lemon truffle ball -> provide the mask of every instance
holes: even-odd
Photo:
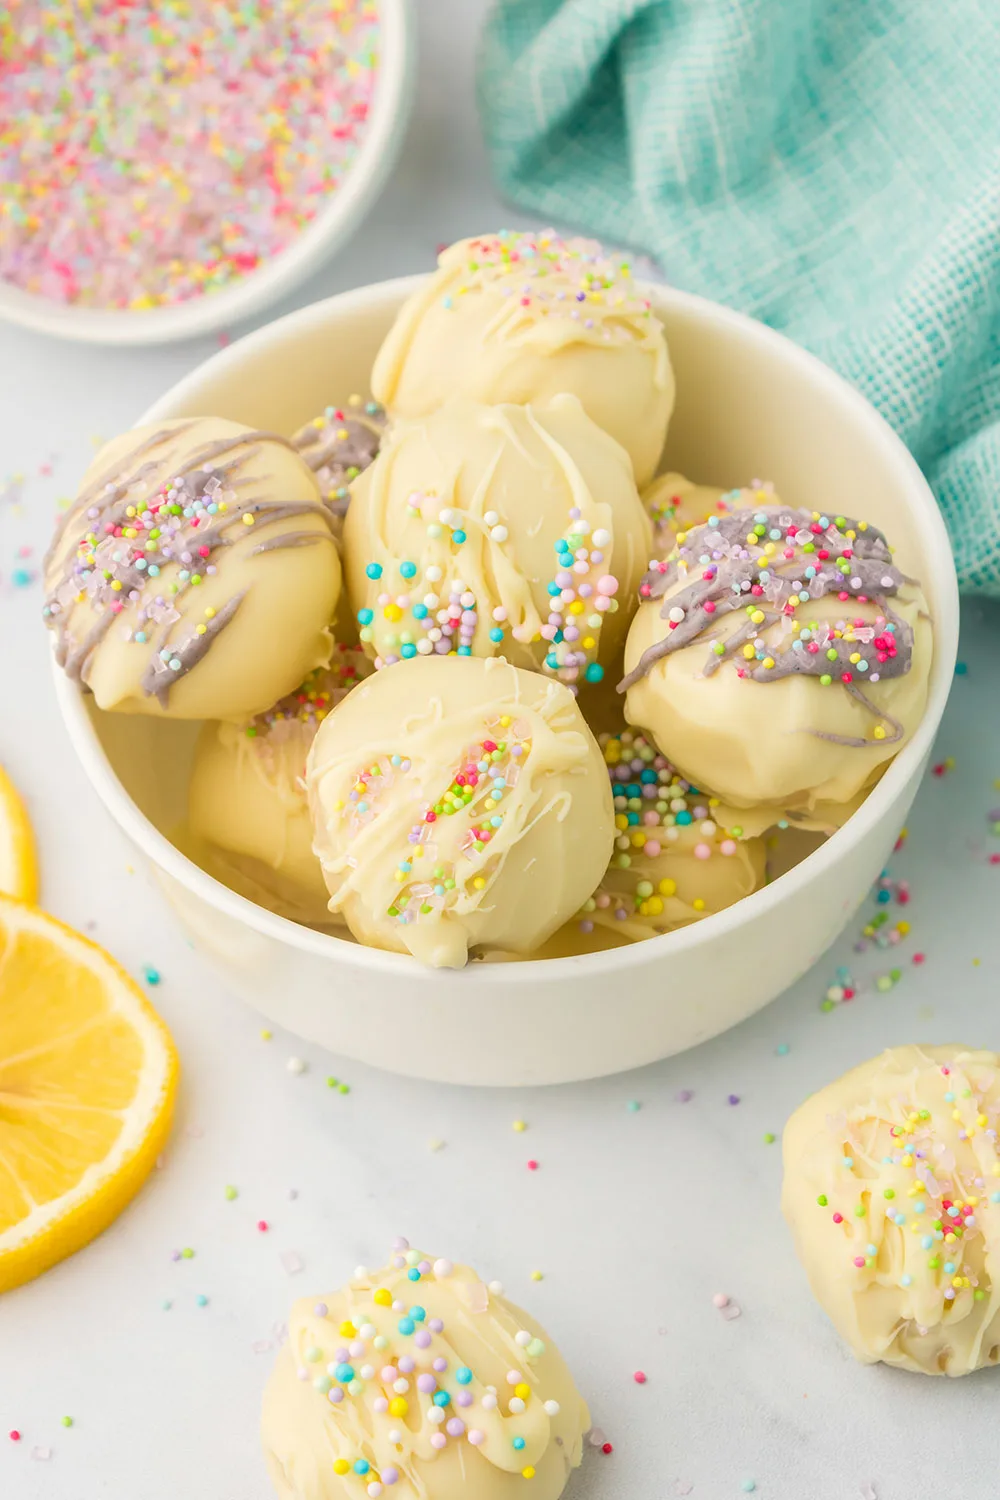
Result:
[[[349,503],[351,484],[374,460],[379,451],[387,420],[384,408],[373,400],[365,401],[353,395],[344,406],[330,406],[294,434],[292,442],[315,476],[323,500],[333,520],[334,533],[340,538]]]
[[[309,755],[306,774],[315,840],[330,895],[330,910],[341,914],[357,939],[374,947],[409,953],[428,965],[462,967],[471,949],[529,954],[571,917],[597,885],[611,855],[614,827],[610,789],[600,750],[566,686],[498,659],[429,657],[372,677],[356,688],[320,728]]]
[[[594,422],[614,437],[629,452],[640,487],[653,477],[663,446],[676,392],[663,328],[622,258],[609,255],[594,241],[561,238],[549,233],[499,233],[458,242],[440,253],[438,271],[404,304],[376,359],[372,380],[373,393],[396,417],[423,417],[458,393],[486,403],[537,404],[565,391],[577,396]]]
[[[583,1438],[590,1425],[588,1410],[563,1359],[542,1327],[506,1299],[498,1282],[484,1283],[470,1267],[425,1255],[398,1238],[387,1265],[375,1271],[360,1267],[344,1288],[330,1295],[296,1301],[289,1317],[289,1337],[278,1358],[263,1401],[262,1438],[268,1470],[280,1500],[486,1500],[514,1500],[524,1494],[526,1479],[536,1500],[557,1500],[582,1458]]]
[[[655,563],[639,588],[643,602],[629,632],[625,660],[626,718],[650,732],[657,745],[685,777],[738,809],[754,809],[772,822],[791,814],[797,820],[848,804],[872,782],[914,731],[925,709],[932,652],[931,623],[920,586],[900,573],[882,533],[869,524],[781,506],[732,512],[684,535],[666,561]]]
[[[586,935],[596,927],[609,929],[632,941],[665,933],[723,910],[764,884],[765,851],[763,838],[743,838],[723,825],[726,813],[715,800],[693,789],[645,737],[627,730],[619,735],[600,735],[614,800],[616,832],[614,853],[602,881],[579,915],[578,928]]]
[[[953,1046],[899,1046],[858,1067],[809,1098],[789,1120],[784,1133],[783,1209],[814,1294],[854,1354],[865,1363],[879,1361],[918,1372],[956,1376],[1000,1362],[1000,1159],[997,1130],[1000,1122],[1000,1060],[995,1052],[967,1050]]]
[[[545,407],[490,406],[459,399],[424,419],[395,423],[376,462],[354,483],[345,531],[347,582],[363,640],[380,666],[423,654],[503,655],[519,667],[546,670],[577,686],[602,680],[606,665],[622,647],[649,550],[649,529],[624,450],[589,419],[575,396],[559,395]]]
[[[197,741],[189,790],[189,829],[200,845],[199,856],[210,872],[237,891],[278,914],[307,924],[326,926],[335,923],[327,908],[328,897],[321,867],[312,847],[312,826],[304,780],[307,755],[321,723],[372,668],[364,653],[337,645],[330,668],[315,670],[298,689],[265,713],[243,724],[206,722]]]
[[[214,417],[164,422],[132,430],[109,443],[96,457],[45,558],[46,622],[55,631],[57,659],[69,675],[85,683],[101,709],[189,718],[240,719],[268,708],[331,655],[330,622],[340,593],[341,572],[336,544],[312,474],[286,439]]]
[[[676,472],[669,472],[655,478],[642,492],[641,497],[652,526],[653,544],[652,557],[665,558],[676,545],[679,534],[706,523],[710,517],[720,517],[736,509],[781,504],[771,484],[763,484],[756,481],[749,487],[727,490],[717,487],[698,484]]]

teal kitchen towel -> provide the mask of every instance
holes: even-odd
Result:
[[[741,309],[784,331],[840,371],[880,410],[908,445],[932,483],[950,529],[962,587],[1000,597],[1000,0],[499,0],[487,21],[478,82],[487,143],[505,196],[533,213],[648,252],[673,284]]]

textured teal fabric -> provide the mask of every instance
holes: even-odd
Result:
[[[486,138],[503,191],[513,202],[541,216],[650,253],[672,283],[742,309],[788,333],[844,374],[888,419],[928,474],[949,525],[962,586],[1000,596],[1000,0],[499,0],[486,23],[479,82]]]

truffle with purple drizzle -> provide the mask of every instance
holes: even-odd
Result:
[[[373,400],[363,401],[360,396],[352,395],[344,406],[330,406],[294,434],[292,443],[315,474],[322,498],[330,514],[335,533],[340,540],[349,502],[350,485],[377,458],[387,423],[385,407]]]
[[[192,719],[244,719],[268,708],[331,657],[330,625],[340,593],[341,569],[330,520],[310,470],[286,438],[213,417],[164,422],[132,430],[105,445],[88,470],[76,500],[61,521],[45,562],[45,620],[56,636],[56,657],[67,673],[89,687],[101,709]]]
[[[883,533],[866,522],[776,504],[733,511],[681,535],[668,558],[654,562],[640,585],[641,606],[628,635],[623,683],[628,722],[643,726],[684,776],[736,808],[754,809],[753,832],[785,816],[806,826],[836,827],[912,733],[924,710],[932,651],[931,623],[921,587],[898,568]]]

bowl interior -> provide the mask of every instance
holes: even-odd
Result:
[[[905,448],[861,398],[821,364],[778,335],[738,315],[675,291],[650,287],[650,295],[665,324],[679,392],[662,466],[726,488],[769,478],[785,502],[871,520],[887,531],[903,570],[922,579],[936,625],[935,657],[925,729],[905,748],[893,769],[834,842],[848,844],[857,820],[874,818],[896,775],[907,775],[926,753],[947,695],[957,643],[957,597],[954,570],[943,524],[927,485]],[[215,356],[155,404],[141,420],[211,414],[289,434],[329,404],[366,394],[374,355],[399,305],[421,280],[410,278],[342,295],[284,318]],[[141,814],[168,839],[174,840],[185,817],[188,770],[198,726],[137,716],[101,714],[90,700],[87,709],[111,771]],[[697,925],[707,941],[717,923],[733,920],[737,908]],[[310,934],[272,917],[292,934],[340,946],[338,938]],[[190,878],[232,901],[209,877],[189,866]],[[692,940],[689,932],[655,939],[658,944]]]

